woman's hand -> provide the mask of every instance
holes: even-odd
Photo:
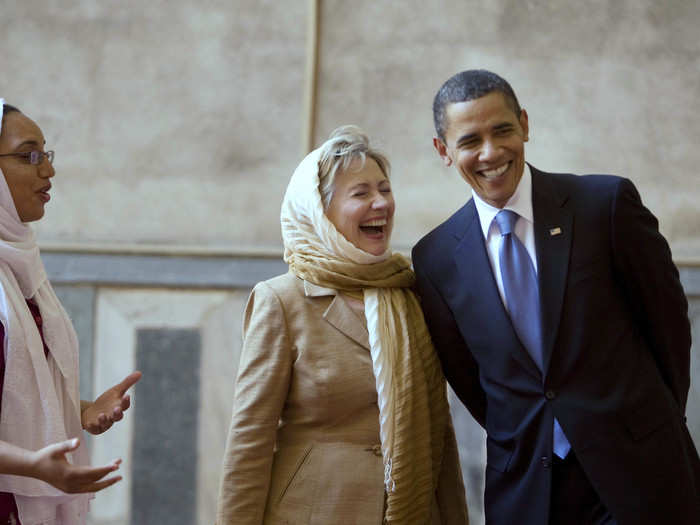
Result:
[[[129,408],[130,404],[130,397],[126,392],[129,388],[139,381],[142,375],[139,371],[132,373],[121,382],[106,391],[96,399],[93,403],[81,401],[81,421],[83,429],[95,435],[103,433],[112,426],[115,421],[120,421],[123,417],[123,412]]]
[[[121,480],[121,475],[102,480],[106,475],[118,469],[122,459],[114,460],[111,464],[100,467],[90,467],[74,466],[67,461],[65,454],[75,450],[80,446],[80,440],[77,438],[50,445],[30,454],[31,469],[26,474],[46,482],[64,492],[69,493],[97,492]]]

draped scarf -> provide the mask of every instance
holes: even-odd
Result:
[[[363,297],[373,369],[378,396],[380,437],[385,473],[386,502],[385,523],[412,525],[430,523],[431,507],[441,465],[445,433],[449,415],[446,393],[446,384],[425,323],[419,302],[411,289],[415,279],[408,259],[387,249],[383,255],[372,255],[357,248],[342,235],[325,215],[319,190],[319,161],[322,150],[318,149],[309,154],[295,170],[284,197],[281,213],[281,227],[285,249],[284,258],[295,275],[314,284]]]
[[[6,366],[0,413],[0,439],[28,450],[37,450],[50,444],[81,436],[78,355],[78,341],[71,322],[49,283],[32,229],[20,219],[4,175],[0,169],[0,276],[0,319],[5,329],[4,352]],[[68,495],[44,482],[33,478],[2,474],[0,478],[0,491],[14,494],[22,525],[77,525],[85,523],[89,494]],[[42,319],[42,328],[49,353],[46,358],[41,336],[25,301],[33,297],[39,308]],[[88,465],[85,446],[66,455],[73,464]],[[0,134],[3,101],[0,97]]]

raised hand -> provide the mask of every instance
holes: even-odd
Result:
[[[130,404],[130,397],[126,392],[129,388],[139,381],[142,375],[138,370],[129,375],[119,383],[107,390],[92,403],[86,402],[81,402],[81,417],[82,427],[89,432],[96,435],[104,432],[112,426],[115,421],[120,421],[123,417],[123,412],[129,408]]]
[[[50,445],[30,454],[31,469],[26,474],[46,482],[67,493],[73,493],[96,492],[114,484],[123,478],[119,476],[102,479],[108,474],[118,469],[122,459],[114,460],[111,464],[99,467],[90,467],[74,466],[67,461],[65,454],[77,449],[80,444],[79,438],[69,440]]]

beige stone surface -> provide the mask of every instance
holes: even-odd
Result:
[[[700,258],[700,186],[697,182],[700,151],[696,146],[700,122],[695,116],[700,106],[700,42],[694,35],[700,16],[700,3],[687,1],[661,3],[632,0],[583,2],[520,1],[460,1],[383,3],[365,1],[349,3],[338,0],[323,2],[318,139],[339,123],[350,121],[366,127],[372,136],[383,142],[394,166],[397,207],[396,244],[410,245],[464,202],[469,191],[453,169],[444,168],[432,149],[431,100],[442,82],[460,70],[486,67],[509,79],[530,117],[531,140],[525,157],[540,169],[554,171],[613,173],[630,177],[638,186],[645,202],[657,214],[678,258]]]
[[[207,245],[279,245],[279,204],[286,181],[300,154],[301,109],[305,55],[305,2],[240,1],[96,2],[85,0],[49,3],[31,0],[2,5],[0,37],[2,79],[0,93],[36,120],[46,135],[48,147],[56,150],[56,176],[46,219],[36,226],[40,240],[58,242],[136,242]]]
[[[183,244],[207,247],[280,249],[278,206],[302,147],[308,2],[205,1],[97,2],[82,0],[49,3],[25,0],[4,2],[0,22],[0,94],[22,108],[42,125],[50,147],[57,149],[55,186],[47,218],[36,226],[40,240],[49,243],[124,243]],[[635,180],[647,205],[657,214],[679,260],[700,260],[700,189],[697,183],[700,80],[700,42],[696,37],[700,3],[688,0],[669,2],[597,0],[593,2],[507,1],[386,2],[321,0],[316,143],[337,125],[352,122],[363,126],[393,161],[398,208],[395,245],[404,250],[468,199],[468,188],[432,152],[431,100],[443,80],[461,69],[483,67],[499,72],[511,81],[530,116],[531,131],[526,157],[543,170],[617,173]]]
[[[234,392],[242,343],[242,321],[249,290],[237,290],[230,293],[226,301],[219,304],[203,316],[201,326],[202,333],[201,404],[199,416],[200,421],[199,436],[197,511],[198,524],[206,525],[214,523],[221,475],[221,469],[231,417]]]

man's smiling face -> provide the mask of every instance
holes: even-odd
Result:
[[[502,208],[515,191],[522,176],[525,162],[524,155],[524,144],[528,139],[528,120],[526,111],[522,109],[520,115],[516,115],[511,107],[500,92],[492,92],[480,98],[463,102],[453,103],[446,107],[447,127],[444,141],[438,138],[434,138],[434,145],[447,166],[454,164],[460,174],[483,200],[495,207]]]

